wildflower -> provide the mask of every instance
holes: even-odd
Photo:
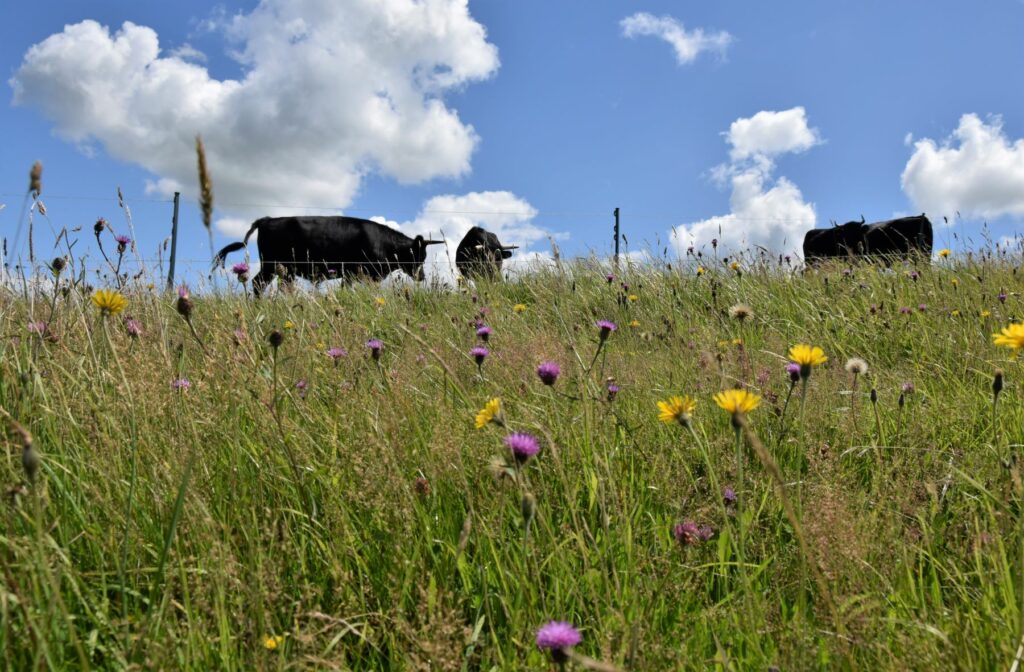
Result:
[[[371,339],[366,342],[366,347],[370,349],[372,358],[375,360],[379,360],[383,347],[383,342],[378,339]]]
[[[240,262],[233,265],[232,271],[236,276],[238,281],[243,284],[247,282],[250,269],[249,263],[244,262]]]
[[[912,394],[915,390],[915,386],[910,382],[904,382],[901,386],[901,392],[904,394]]]
[[[95,222],[94,227],[94,233],[97,237],[106,228],[107,224],[106,220],[101,217]]]
[[[487,342],[489,338],[492,333],[492,329],[485,325],[480,325],[476,330],[476,334],[483,342]]]
[[[329,357],[337,364],[338,360],[344,357],[348,354],[346,350],[342,348],[338,347],[330,347],[326,352],[327,356]]]
[[[382,297],[378,297],[374,300],[378,306],[383,306],[386,304],[386,300]]]
[[[91,299],[93,304],[100,310],[103,316],[112,315],[119,313],[127,306],[128,301],[123,295],[114,290],[106,289],[102,289],[93,294]]]
[[[698,276],[702,276],[707,272],[705,268],[703,266],[699,266],[696,270],[696,275]]]
[[[560,621],[551,621],[540,628],[536,635],[536,643],[539,648],[548,651],[556,662],[563,664],[568,658],[565,649],[578,645],[583,639],[580,633],[571,623]]]
[[[283,636],[277,635],[278,636],[270,635],[264,638],[263,643],[264,648],[270,651],[274,651],[282,644],[284,640]]]
[[[635,294],[631,294],[627,296],[629,302],[636,302],[640,298]]]
[[[730,506],[735,504],[737,500],[737,495],[732,487],[726,486],[723,490],[722,494],[723,502],[726,506]]]
[[[1007,294],[1005,292],[1001,292],[997,295],[997,299],[1002,303],[1006,303],[1005,302],[1007,298]]]
[[[983,318],[987,318],[991,316],[991,311],[987,310],[988,309],[984,309],[980,312],[980,316]]]
[[[718,240],[715,238],[713,238],[711,242],[713,249],[717,249],[718,244]]]
[[[557,380],[560,374],[560,367],[556,362],[546,361],[537,366],[536,372],[541,381],[548,386],[553,386]]]
[[[791,383],[795,383],[799,380],[800,376],[801,369],[800,365],[794,362],[791,362],[786,365],[785,369],[790,379]]]
[[[50,265],[51,270],[55,276],[59,276],[65,267],[66,266],[66,262],[65,258],[61,257],[57,257],[53,259]]]
[[[632,328],[637,328],[641,326],[641,324],[638,320],[634,319],[628,325]]]
[[[704,525],[698,526],[694,521],[685,521],[685,522],[674,525],[672,533],[677,542],[685,546],[693,545],[710,539],[714,533],[712,527]]]
[[[131,238],[125,235],[118,235],[114,237],[117,244],[117,253],[122,254],[126,251],[127,247],[131,242]]]
[[[912,280],[916,282],[919,279],[920,275],[916,270],[910,272],[909,276]]]
[[[926,312],[927,308],[927,304],[922,303],[918,305],[918,311],[921,312]]]
[[[516,313],[522,313],[526,311],[527,307],[526,305],[521,303],[518,303],[513,306],[513,311]]]
[[[847,360],[844,367],[847,372],[856,375],[862,375],[868,371],[868,364],[863,359],[854,357]]]
[[[488,355],[490,354],[488,348],[481,346],[476,346],[470,349],[470,354],[475,360],[479,368],[482,365]]]
[[[994,344],[1011,348],[1015,357],[1019,349],[1024,347],[1024,323],[1015,323],[1003,328],[1000,333],[992,334]]]
[[[268,339],[269,343],[275,351],[283,344],[284,334],[280,331],[275,329],[269,334]]]
[[[719,393],[714,396],[714,400],[717,405],[724,410],[732,414],[732,419],[734,426],[738,427],[738,416],[744,415],[757,408],[761,401],[761,396],[741,389],[730,389]]]
[[[937,254],[941,258],[945,258],[949,256],[950,256],[951,252],[948,248],[946,248],[939,250]]]
[[[952,317],[956,317],[960,315],[960,310],[958,309],[954,309],[950,311],[950,316]]]
[[[791,347],[789,351],[789,356],[792,361],[800,365],[800,375],[802,379],[807,379],[810,375],[812,367],[821,365],[827,361],[827,358],[820,347],[803,344],[798,344]]]
[[[32,333],[41,336],[45,335],[47,331],[47,324],[42,321],[29,321],[26,327],[29,333]]]
[[[512,451],[514,457],[520,464],[524,463],[531,457],[535,455],[539,452],[540,448],[538,440],[530,434],[517,432],[507,435],[503,440],[504,444]]]
[[[696,406],[696,401],[692,398],[688,396],[674,396],[665,401],[658,401],[657,404],[660,412],[658,418],[661,422],[668,423],[677,422],[685,427],[689,427],[692,414]]]
[[[901,307],[899,311],[902,314],[907,315],[911,314],[912,310],[908,307]]]
[[[739,303],[741,304],[736,304],[729,309],[729,313],[730,317],[739,321],[742,322],[753,316],[753,312],[751,308],[745,304]]]
[[[600,329],[599,337],[602,342],[606,340],[611,333],[617,330],[617,326],[612,322],[605,320],[600,320],[596,322],[596,326]]]
[[[475,418],[475,425],[477,429],[481,429],[493,421],[500,426],[504,426],[503,417],[500,400],[499,398],[493,398],[485,404],[483,408],[478,412]]]
[[[609,383],[606,388],[607,394],[607,401],[610,402],[614,401],[620,389],[618,385],[614,383]]]
[[[615,277],[612,273],[608,273],[606,276],[607,283],[610,284],[614,281]]]
[[[959,284],[959,279],[957,278],[952,278],[951,281],[951,283],[955,289]]]
[[[142,326],[140,321],[129,316],[124,319],[124,326],[127,334],[132,338],[138,338],[142,333]]]
[[[174,380],[171,384],[172,389],[180,392],[184,392],[188,391],[191,387],[191,382],[186,378],[179,378]]]
[[[308,382],[304,379],[300,379],[295,383],[295,387],[298,393],[300,398],[304,399],[308,388]]]
[[[740,267],[740,265],[738,261],[733,261],[729,264],[729,268],[734,271],[739,271]]]
[[[181,316],[187,320],[190,320],[193,308],[193,306],[187,286],[183,284],[178,289],[178,298],[176,304],[176,310]]]
[[[1004,386],[1004,374],[1002,369],[996,369],[993,378],[992,389],[994,397],[998,397]]]

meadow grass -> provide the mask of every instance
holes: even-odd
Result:
[[[537,629],[552,619],[570,622],[583,634],[567,669],[1000,669],[1012,666],[1021,640],[1023,589],[1020,365],[990,334],[1021,318],[1019,259],[990,256],[907,266],[838,265],[800,274],[784,264],[745,263],[738,269],[625,267],[610,281],[597,263],[581,263],[460,292],[356,284],[317,294],[282,291],[256,302],[234,289],[192,297],[188,323],[176,309],[178,296],[127,283],[125,311],[103,316],[85,291],[0,292],[0,422],[5,423],[0,540],[0,653],[6,669],[440,670],[547,669],[559,664],[535,644]],[[829,358],[801,385],[785,371],[791,345],[818,345]],[[711,397],[736,386],[762,396],[760,406],[733,422]],[[682,394],[697,399],[687,424],[659,422],[657,402]],[[524,462],[513,459],[502,438],[515,430],[538,438],[541,452]],[[480,367],[471,354],[479,321],[493,328]],[[475,428],[476,414],[499,397],[502,421]],[[21,465],[24,443],[42,458],[33,483]],[[544,385],[535,368],[549,360],[562,370],[553,385]],[[992,383],[996,368],[1005,370],[1005,388],[994,406]],[[856,379],[843,366],[852,356],[869,365]],[[618,325],[602,344],[597,320]],[[125,331],[126,314],[142,325],[140,337]],[[364,344],[381,339],[379,360]]]

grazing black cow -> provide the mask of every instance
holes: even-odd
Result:
[[[259,273],[253,280],[253,290],[257,297],[276,274],[289,278],[303,277],[315,282],[336,278],[347,280],[357,276],[379,281],[395,270],[403,271],[415,280],[422,280],[427,246],[444,242],[425,240],[421,235],[411,238],[394,229],[370,220],[339,216],[294,216],[257,219],[241,241],[227,245],[215,257],[214,266],[223,265],[228,254],[244,248],[253,232],[260,231],[257,242],[261,264]]]
[[[475,226],[469,230],[460,243],[456,252],[456,266],[460,273],[467,278],[474,279],[484,278],[493,279],[500,277],[503,259],[508,259],[518,246],[506,246],[502,245],[496,235],[479,227]]]
[[[853,221],[827,229],[813,229],[805,235],[803,246],[805,260],[809,262],[830,257],[862,256],[886,258],[891,257],[904,257],[919,253],[926,259],[930,259],[933,243],[932,223],[923,215],[907,217],[869,224]]]

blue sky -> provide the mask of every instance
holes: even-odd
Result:
[[[869,221],[925,210],[936,224],[960,211],[959,224],[936,231],[941,244],[961,248],[953,233],[980,243],[980,223],[988,222],[994,239],[1015,234],[1024,217],[1024,99],[1018,80],[1024,68],[1024,3],[1014,0],[973,3],[930,0],[743,3],[550,1],[472,2],[433,0],[418,8],[409,0],[268,0],[221,4],[108,1],[9,3],[0,12],[0,56],[7,84],[0,116],[4,137],[0,177],[0,232],[13,236],[32,161],[44,162],[44,200],[56,225],[80,226],[103,216],[120,226],[115,190],[120,185],[132,206],[140,248],[146,258],[169,233],[169,189],[183,189],[182,256],[194,260],[210,257],[196,210],[191,137],[204,134],[217,198],[217,246],[230,242],[257,216],[290,212],[329,213],[331,205],[356,216],[378,216],[410,232],[455,235],[477,222],[543,256],[552,234],[565,254],[609,253],[611,210],[619,206],[631,249],[670,246],[670,255],[715,236],[737,248],[756,243],[784,251],[797,247],[806,228],[865,216]]]

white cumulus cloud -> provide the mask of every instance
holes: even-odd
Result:
[[[716,238],[724,252],[737,253],[759,246],[776,253],[799,254],[804,234],[817,223],[814,205],[805,201],[800,189],[785,177],[773,177],[776,169],[774,157],[786,153],[800,153],[821,142],[819,131],[808,126],[805,110],[801,106],[780,112],[762,111],[752,117],[737,119],[724,135],[731,146],[731,162],[716,167],[712,172],[716,179],[731,187],[730,213],[673,228],[671,236],[678,253],[684,254],[689,247],[702,248]]]
[[[706,33],[702,28],[687,31],[682,23],[670,16],[657,16],[644,12],[638,12],[619,21],[624,37],[651,36],[659,38],[670,44],[675,52],[678,64],[685,65],[695,60],[700,53],[707,51],[723,54],[734,39],[728,32],[723,31]]]
[[[216,79],[187,47],[163,53],[155,30],[126,21],[116,32],[90,19],[70,26],[29,48],[11,80],[15,104],[34,106],[53,121],[60,135],[81,146],[100,144],[112,157],[141,165],[155,176],[146,189],[159,194],[184,185],[184,194],[194,198],[196,187],[194,136],[203,136],[217,201],[229,209],[231,203],[289,204],[340,208],[350,204],[367,174],[375,171],[404,183],[466,175],[479,136],[444,100],[445,93],[494,75],[499,65],[496,47],[487,41],[485,28],[471,17],[466,0],[262,0],[254,10],[218,22],[243,70],[239,79]]]
[[[907,163],[901,177],[902,188],[918,210],[927,213],[936,219],[942,216],[952,217],[958,210],[963,217],[994,218],[1005,216],[1024,217],[1024,139],[1011,140],[1005,135],[1000,116],[989,117],[988,123],[975,114],[963,114],[953,135],[938,142],[927,138],[917,140],[913,143],[914,151]]]

